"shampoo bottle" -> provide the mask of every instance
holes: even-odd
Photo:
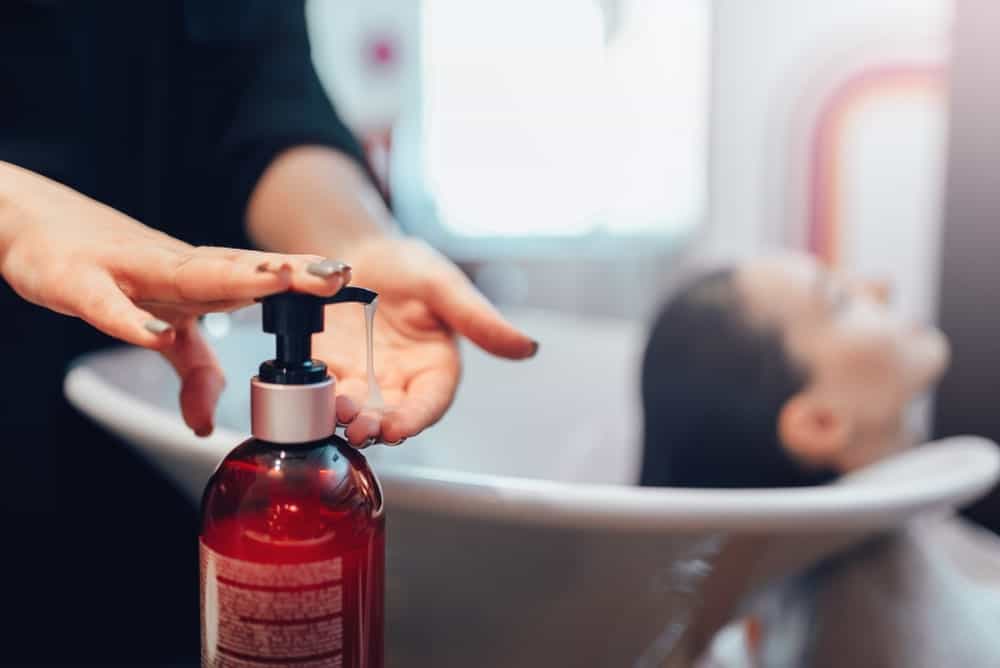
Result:
[[[277,357],[261,364],[258,375],[251,380],[252,437],[238,446],[221,463],[207,485],[202,499],[200,544],[201,586],[202,665],[216,667],[299,666],[303,667],[383,668],[384,516],[381,487],[361,454],[335,434],[334,383],[322,362],[311,359],[311,335],[323,329],[323,304],[341,302],[372,303],[376,293],[348,286],[330,298],[287,292],[263,299],[263,331],[277,335]]]

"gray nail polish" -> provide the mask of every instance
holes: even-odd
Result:
[[[159,335],[164,333],[172,329],[172,325],[165,321],[155,318],[146,321],[143,326],[148,331],[154,334]]]
[[[307,267],[308,273],[323,278],[328,278],[334,275],[342,273],[351,269],[349,266],[342,262],[329,259],[318,262],[310,263]]]

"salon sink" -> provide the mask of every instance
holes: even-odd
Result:
[[[993,443],[976,437],[953,438],[903,453],[830,486],[784,490],[688,490],[635,488],[639,450],[638,362],[645,330],[636,322],[582,318],[542,311],[518,311],[507,314],[543,343],[539,357],[517,364],[493,359],[464,344],[465,380],[452,409],[441,423],[396,448],[378,446],[365,451],[385,487],[388,508],[387,641],[390,666],[638,666],[683,665],[685,652],[700,645],[758,592],[851,545],[928,512],[949,512],[987,491],[1000,474],[1000,458]],[[207,439],[197,438],[184,427],[177,410],[177,380],[157,354],[128,347],[84,356],[71,369],[64,384],[68,398],[77,408],[134,445],[195,502],[216,464],[249,430],[249,380],[261,360],[271,356],[271,338],[259,332],[259,310],[252,308],[230,316],[214,316],[203,323],[230,379],[221,401],[217,431]]]

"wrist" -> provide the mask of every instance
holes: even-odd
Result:
[[[17,193],[22,189],[20,183],[23,179],[23,169],[6,162],[0,161],[0,272],[2,272],[7,254],[17,237],[27,226],[27,219],[18,203]]]

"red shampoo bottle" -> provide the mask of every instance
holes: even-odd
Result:
[[[263,300],[263,330],[277,335],[277,357],[262,364],[251,385],[252,437],[225,457],[206,487],[203,498],[200,542],[201,582],[202,666],[218,667],[383,668],[384,514],[381,488],[362,455],[334,434],[334,382],[321,362],[310,359],[310,335],[323,329],[323,304],[334,302],[372,302],[376,293],[348,286],[329,299],[286,292]]]

